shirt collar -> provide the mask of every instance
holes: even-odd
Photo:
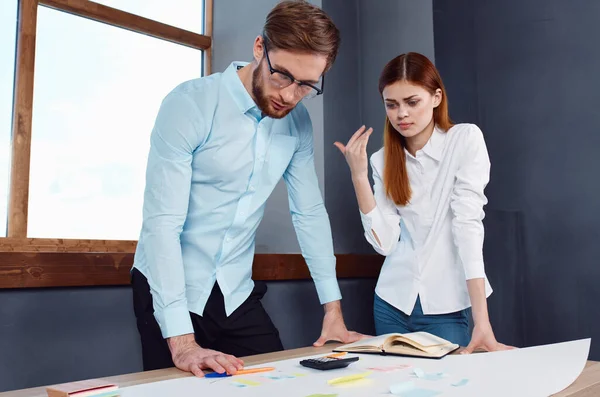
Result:
[[[429,156],[439,162],[441,160],[443,152],[444,144],[446,137],[446,132],[443,131],[436,125],[432,134],[429,140],[422,150]]]
[[[246,89],[238,75],[237,71],[248,64],[248,62],[240,62],[236,61],[231,63],[227,69],[223,73],[223,80],[234,101],[243,115],[244,114],[248,113],[259,120],[262,118],[262,113],[258,108],[256,104]]]

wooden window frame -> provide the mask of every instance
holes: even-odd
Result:
[[[9,199],[8,204],[8,219],[7,238],[24,240],[21,244],[36,245],[36,239],[27,239],[27,230],[32,118],[34,88],[35,50],[38,6],[42,5],[82,17],[204,51],[205,57],[204,62],[206,75],[210,74],[210,65],[212,45],[212,0],[205,0],[205,26],[207,35],[198,34],[130,13],[87,0],[19,0],[19,7],[13,114],[12,148]],[[88,245],[92,250],[96,245],[100,250],[108,244],[104,241],[94,240],[86,240],[80,244]],[[64,239],[56,239],[59,244]]]
[[[129,283],[129,273],[137,241],[45,238],[27,238],[27,232],[30,165],[37,17],[37,12],[40,5],[121,28],[203,51],[203,75],[211,75],[213,15],[213,0],[204,0],[205,34],[198,34],[147,18],[87,0],[19,0],[18,21],[11,149],[11,165],[6,238],[0,238],[0,288],[55,287],[68,286],[123,285]],[[302,256],[298,254],[256,254],[253,275],[255,279],[272,280],[305,279],[310,277]],[[338,277],[376,277],[383,259],[374,255],[338,255]]]

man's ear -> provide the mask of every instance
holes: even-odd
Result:
[[[264,50],[263,39],[261,35],[257,36],[254,42],[253,49],[253,57],[256,63],[259,64],[262,59],[264,55]]]

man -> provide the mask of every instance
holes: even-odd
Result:
[[[202,369],[233,373],[244,365],[235,357],[282,350],[279,334],[259,301],[267,290],[264,283],[254,283],[251,279],[256,230],[263,216],[265,202],[282,176],[286,182],[294,227],[325,312],[321,336],[314,345],[323,345],[328,339],[351,343],[363,336],[346,329],[340,307],[341,294],[337,283],[330,226],[319,188],[313,161],[312,121],[300,100],[322,94],[323,76],[335,60],[340,42],[339,31],[324,11],[304,1],[284,1],[273,8],[267,17],[263,34],[254,40],[252,63],[233,62],[225,72],[186,82],[175,88],[163,101],[152,132],[147,169],[142,228],[132,272],[134,304],[142,345],[144,370],[174,366],[202,377]]]

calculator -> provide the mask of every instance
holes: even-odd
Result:
[[[322,358],[305,359],[300,361],[300,365],[307,367],[320,370],[327,370],[347,367],[351,363],[359,360],[359,357],[345,358],[322,357]]]

